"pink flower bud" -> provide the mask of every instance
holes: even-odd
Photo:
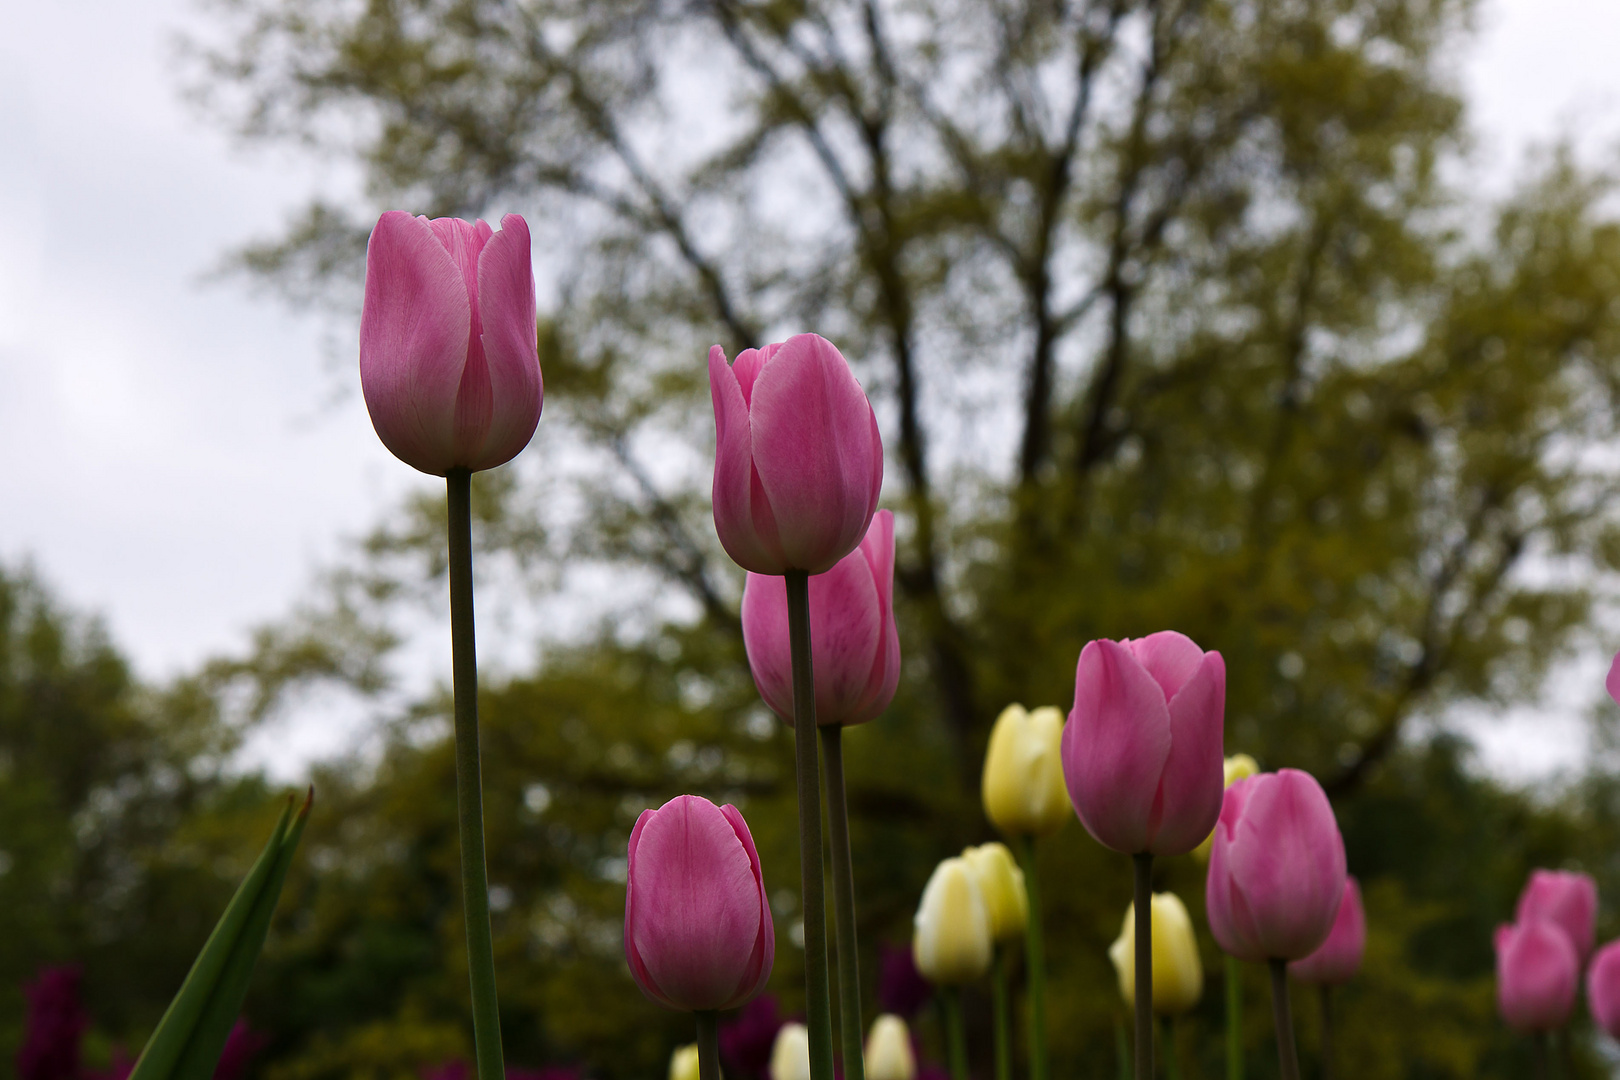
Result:
[[[808,584],[817,725],[853,725],[875,718],[888,706],[897,688],[900,666],[899,640],[892,603],[894,552],[893,514],[885,509],[876,513],[864,540],[829,571],[811,577]],[[768,705],[791,725],[794,719],[793,690],[785,580],[780,575],[747,574],[741,613],[746,652],[757,688]]]
[[[1347,876],[1342,901],[1328,938],[1319,948],[1304,959],[1289,964],[1289,975],[1300,982],[1331,985],[1347,982],[1355,976],[1361,966],[1366,940],[1366,921],[1359,886],[1354,876]]]
[[[1595,881],[1588,874],[1537,869],[1533,872],[1518,901],[1515,917],[1516,922],[1545,921],[1554,923],[1564,931],[1580,958],[1585,958],[1591,951],[1595,938],[1595,923],[1598,901]]]
[[[1242,961],[1301,960],[1320,948],[1333,928],[1346,888],[1346,863],[1343,843],[1330,803],[1315,777],[1298,770],[1285,769],[1242,780],[1226,791],[1214,838],[1206,887],[1206,910],[1212,933],[1223,950]]]
[[[370,237],[360,338],[360,365],[363,394],[376,432],[391,452],[420,471],[443,476],[454,468],[491,469],[511,459],[529,443],[541,413],[543,390],[537,352],[536,309],[528,227],[522,216],[506,215],[497,234],[484,222],[414,217],[400,210],[383,213]]]
[[[1596,1023],[1612,1037],[1620,1039],[1620,940],[1608,943],[1597,951],[1588,969],[1586,981],[1588,1006]]]
[[[1563,1026],[1569,1019],[1574,1006],[1580,963],[1574,947],[1562,929],[1549,922],[1534,921],[1498,927],[1494,939],[1497,961],[1497,992],[1499,1009],[1504,1019],[1511,1027],[1523,1032],[1546,1031]]]
[[[1068,794],[1083,825],[1100,843],[1121,853],[1186,854],[1208,836],[1222,809],[1225,665],[1219,652],[1205,652],[1186,636],[1166,630],[1138,640],[1094,640],[1084,647],[1077,666],[1074,703],[1062,736],[1061,756]]]
[[[780,575],[792,569],[818,575],[830,569],[861,541],[876,509],[883,473],[882,445],[871,405],[836,347],[816,334],[800,334],[783,343],[743,351],[729,367],[719,345],[709,351],[709,371],[717,431],[713,508],[717,533],[726,551],[738,565],[757,574]]]
[[[774,958],[774,931],[757,852],[744,819],[734,806],[718,807],[700,796],[684,795],[639,816],[629,840],[624,948],[631,973],[646,996],[672,1009],[687,1011],[722,1010],[738,1007],[759,993],[770,975]]]

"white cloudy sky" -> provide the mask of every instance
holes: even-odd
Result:
[[[309,193],[345,182],[337,168],[266,151],[245,152],[195,116],[177,95],[171,46],[174,32],[200,16],[188,0],[57,0],[12,7],[0,44],[0,462],[0,562],[29,559],[74,607],[98,611],[143,674],[161,678],[242,641],[246,627],[282,612],[321,565],[418,480],[376,443],[356,394],[334,402],[333,359],[349,364],[344,342],[325,349],[320,326],[247,291],[240,282],[205,284],[200,280],[226,248],[271,232]],[[1477,42],[1461,63],[1479,134],[1483,181],[1503,187],[1528,142],[1568,129],[1596,153],[1620,130],[1620,4],[1610,0],[1486,0]],[[1576,721],[1557,727],[1536,711],[1483,730],[1487,761],[1512,775],[1531,776],[1570,760],[1582,746]],[[283,770],[333,742],[333,732],[294,729],[269,754]]]

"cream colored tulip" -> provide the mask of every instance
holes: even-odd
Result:
[[[671,1057],[668,1074],[668,1080],[700,1080],[699,1050],[697,1044],[690,1044],[676,1048]]]
[[[917,1070],[908,1029],[904,1020],[894,1014],[882,1014],[872,1023],[865,1049],[865,1074],[868,1080],[915,1080]]]
[[[1203,979],[1196,938],[1187,910],[1178,897],[1171,893],[1153,894],[1150,914],[1152,930],[1152,1007],[1159,1015],[1172,1015],[1186,1012],[1196,1005],[1201,995]],[[1133,903],[1127,911],[1121,936],[1110,946],[1109,955],[1117,971],[1122,995],[1127,1006],[1134,1007],[1135,995],[1134,959],[1134,907]]]
[[[993,945],[989,912],[975,873],[964,858],[948,858],[939,864],[926,885],[914,922],[913,956],[920,973],[933,984],[946,986],[961,985],[982,978],[990,969]]]
[[[1260,770],[1256,760],[1246,753],[1240,753],[1224,759],[1224,786],[1229,788],[1238,781],[1258,774]],[[1213,846],[1214,829],[1210,835],[1193,851],[1193,855],[1202,862],[1208,863]]]
[[[1043,707],[1027,712],[1022,705],[1013,704],[1004,709],[993,726],[985,759],[982,780],[982,801],[989,820],[1007,836],[1040,836],[1055,832],[1075,816],[1066,789],[1059,750],[1065,717],[1056,707]]]
[[[965,849],[962,855],[976,876],[989,916],[993,941],[1000,942],[1016,939],[1024,933],[1028,918],[1028,897],[1024,877],[1006,846],[997,841]]]
[[[787,1023],[780,1028],[775,1039],[768,1068],[769,1080],[810,1080],[810,1048],[807,1028],[801,1023]]]

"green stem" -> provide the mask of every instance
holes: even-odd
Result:
[[[1115,1017],[1115,1041],[1119,1080],[1131,1080],[1132,1068],[1132,1058],[1125,1025],[1123,1020],[1116,1012]]]
[[[481,790],[471,539],[470,469],[452,469],[447,476],[449,570],[457,807],[477,1075],[479,1080],[505,1080],[500,1031],[489,907]]]
[[[1153,1054],[1151,892],[1152,853],[1143,852],[1133,855],[1134,950],[1135,1080],[1152,1080],[1154,1075]]]
[[[1167,1080],[1180,1080],[1179,1062],[1175,1040],[1176,1029],[1174,1017],[1166,1017],[1162,1024],[1165,1072]]]
[[[1244,1065],[1242,1019],[1242,991],[1240,962],[1232,956],[1225,956],[1226,1040],[1226,1080],[1244,1080]]]
[[[1558,1032],[1557,1040],[1559,1046],[1562,1072],[1566,1080],[1576,1080],[1578,1075],[1572,1029],[1567,1025]]]
[[[1269,964],[1275,1028],[1279,1055],[1279,1067],[1282,1080],[1299,1080],[1300,1074],[1291,1013],[1287,975],[1287,961],[1282,959],[1270,959]]]
[[[721,1072],[718,1047],[718,1013],[713,1010],[703,1010],[695,1013],[699,1059],[699,1080],[721,1080]]]
[[[808,596],[808,573],[789,570],[785,575],[794,693],[794,725],[804,941],[807,1025],[812,1080],[833,1080],[833,1066],[820,802],[811,637]]]
[[[1320,1072],[1321,1080],[1332,1080],[1334,1073],[1334,1020],[1332,1006],[1332,985],[1324,983],[1319,988],[1321,1019],[1320,1046]]]
[[[998,944],[993,950],[992,982],[996,1080],[1012,1080],[1012,1054],[1010,1030],[1010,1009],[1006,953]]]
[[[1535,1080],[1549,1080],[1550,1076],[1549,1062],[1550,1056],[1549,1041],[1550,1037],[1548,1033],[1544,1031],[1533,1034],[1533,1073]]]
[[[947,1047],[950,1072],[952,1080],[968,1080],[968,1067],[966,1041],[962,1002],[962,987],[944,987],[942,993],[946,1022]]]
[[[1028,1027],[1030,1080],[1048,1080],[1049,1070],[1046,1034],[1044,944],[1040,886],[1034,837],[1022,836],[1017,839],[1018,858],[1024,874],[1028,899],[1028,917],[1025,938],[1028,1005]]]
[[[819,727],[821,746],[825,764],[824,774],[831,853],[840,1011],[839,1018],[845,1080],[864,1080],[863,1033],[854,888],[846,793],[843,768],[840,724]]]

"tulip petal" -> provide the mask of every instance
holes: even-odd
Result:
[[[627,963],[636,982],[646,996],[670,1008],[679,1008],[660,993],[655,981],[649,973],[635,943],[633,931],[636,923],[636,904],[638,891],[635,887],[636,852],[640,838],[646,824],[654,815],[654,811],[650,809],[643,811],[634,825],[628,845],[626,910],[624,940]]]
[[[865,557],[852,553],[826,572],[810,578],[809,595],[818,723],[851,723],[867,694],[874,656],[881,654],[883,631],[878,593]]]
[[[761,697],[780,718],[791,725],[793,714],[793,699],[790,644],[785,579],[779,575],[763,575],[750,572],[746,578],[741,607],[741,618],[749,667]]]
[[[1611,667],[1605,681],[1605,688],[1609,695],[1616,703],[1620,705],[1620,653],[1617,653],[1612,662]]]
[[[758,887],[757,892],[758,907],[761,917],[753,955],[753,961],[739,982],[736,996],[721,1008],[733,1008],[742,1004],[763,990],[774,964],[774,929],[758,853],[745,820],[734,805],[727,804],[720,808],[747,853],[752,873]]]
[[[483,246],[477,269],[477,305],[482,326],[481,349],[492,408],[482,427],[468,427],[470,467],[476,470],[492,468],[509,461],[527,446],[537,426],[543,400],[543,386],[537,351],[537,310],[531,258],[531,239],[523,217],[511,213],[502,219],[502,229]],[[481,431],[475,444],[471,436]]]
[[[748,400],[744,396],[735,369],[726,363],[724,352],[717,344],[709,352],[709,372],[717,435],[714,479],[712,493],[715,525],[720,540],[728,555],[743,569],[762,574],[781,574],[786,566],[777,544],[775,525],[769,517],[769,504],[754,508],[755,500],[763,502],[763,490],[753,467],[751,425]],[[762,536],[760,525],[769,525]]]
[[[1313,778],[1299,770],[1285,769],[1249,780],[1247,800],[1233,833],[1229,851],[1230,871],[1258,929],[1259,940],[1269,958],[1300,959],[1315,951],[1327,938],[1342,899],[1346,874],[1343,843],[1328,798]]]
[[[1161,631],[1143,638],[1123,642],[1160,685],[1167,700],[1173,698],[1181,688],[1199,669],[1205,658],[1205,652],[1188,637],[1176,631]]]
[[[874,516],[872,524],[858,549],[867,562],[877,591],[882,642],[869,676],[867,693],[856,710],[856,716],[848,722],[859,723],[874,718],[889,706],[898,687],[901,660],[897,624],[893,609],[894,524],[892,511],[880,510]]]
[[[1169,701],[1171,744],[1160,782],[1150,849],[1156,855],[1170,856],[1189,853],[1209,835],[1220,816],[1224,793],[1223,730],[1225,691],[1225,670],[1222,655],[1213,651],[1200,656],[1200,664]]]
[[[1082,823],[1097,840],[1113,850],[1133,854],[1148,850],[1149,824],[1159,780],[1171,748],[1171,719],[1161,687],[1123,644],[1108,640],[1095,640],[1084,646],[1077,666],[1074,705],[1063,735],[1063,765],[1068,791]]]

